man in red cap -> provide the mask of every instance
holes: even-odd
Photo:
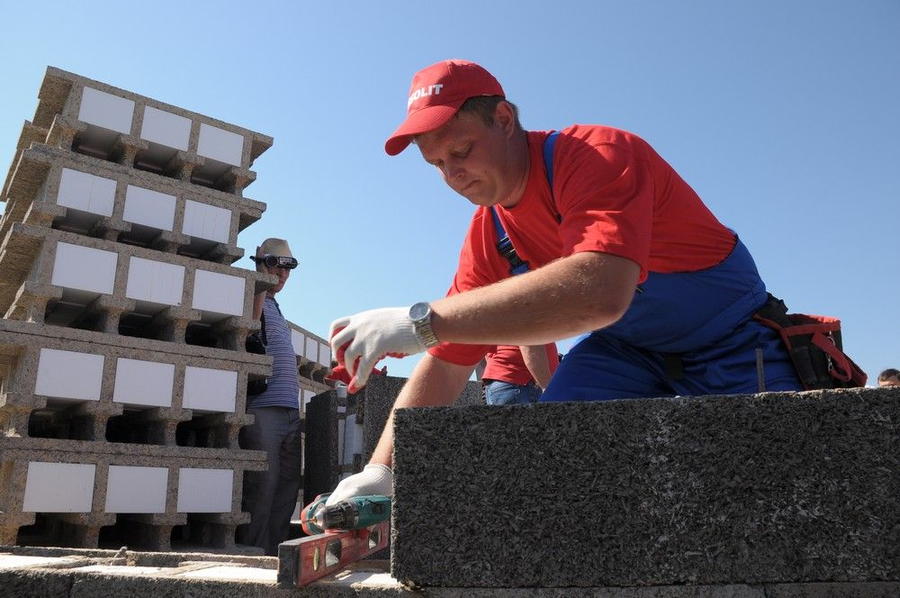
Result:
[[[426,351],[395,403],[395,408],[448,404],[458,396],[476,364],[493,345],[538,345],[587,333],[565,356],[540,401],[598,400],[802,389],[779,335],[751,318],[767,301],[767,292],[750,254],[734,232],[720,223],[686,182],[645,141],[632,133],[604,126],[573,125],[557,133],[524,130],[498,81],[479,64],[449,59],[423,69],[412,78],[406,119],[384,146],[391,156],[415,142],[424,159],[438,170],[448,186],[477,206],[463,246],[455,277],[446,298],[405,307],[370,310],[332,323],[332,350],[353,376],[351,387],[362,387],[373,364],[384,355],[408,355]],[[392,423],[390,419],[368,467],[340,483],[330,502],[361,494],[391,493]]]

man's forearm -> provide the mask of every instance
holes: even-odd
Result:
[[[393,422],[394,410],[398,408],[448,405],[453,403],[461,393],[474,367],[461,366],[442,361],[429,355],[425,354],[404,386],[394,404],[377,446],[369,462],[391,466],[393,447]]]
[[[640,271],[637,264],[627,259],[602,253],[583,252],[555,261],[537,270],[487,286],[441,299],[432,303],[433,312],[432,327],[438,339],[443,342],[480,344],[540,345],[576,335],[610,325],[621,317],[630,304]]]
[[[547,349],[546,345],[521,346],[520,349],[525,365],[535,381],[542,389],[546,389],[551,377],[551,373],[547,353]]]

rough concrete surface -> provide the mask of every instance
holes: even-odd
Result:
[[[283,598],[291,596],[332,597],[384,596],[436,598],[814,598],[887,598],[896,596],[900,590],[899,583],[857,583],[749,585],[737,584],[714,586],[690,585],[620,588],[461,588],[457,587],[415,588],[402,585],[386,573],[386,562],[370,562],[354,565],[334,576],[320,580],[302,589],[280,588],[272,581],[276,575],[276,559],[272,557],[246,557],[191,553],[155,553],[47,548],[0,547],[0,598],[28,596],[42,598],[142,598],[148,595],[158,598]]]
[[[395,493],[392,572],[397,579],[426,586],[521,587],[900,581],[900,393],[886,389],[855,389],[842,391],[528,405],[497,409],[482,407],[399,410],[395,422]]]

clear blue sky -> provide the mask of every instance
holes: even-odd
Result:
[[[472,205],[447,189],[414,148],[394,159],[383,154],[383,142],[404,117],[409,78],[421,67],[451,56],[473,60],[492,70],[520,110],[526,129],[558,129],[574,123],[600,123],[628,129],[644,137],[681,173],[725,224],[737,230],[750,248],[771,291],[783,297],[793,311],[839,316],[844,322],[845,347],[873,379],[884,367],[900,367],[900,213],[900,2],[893,0],[834,1],[600,1],[462,0],[454,2],[172,2],[34,2],[3,2],[0,52],[0,164],[9,165],[23,121],[32,117],[45,67],[52,65],[273,136],[276,144],[253,165],[259,176],[246,195],[269,204],[263,219],[240,235],[239,244],[250,251],[266,236],[286,236],[301,262],[280,298],[288,318],[324,337],[332,319],[369,308],[409,304],[442,296],[449,284]],[[388,360],[390,374],[408,375],[416,359]]]

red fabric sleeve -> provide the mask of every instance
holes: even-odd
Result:
[[[599,251],[630,259],[641,267],[640,281],[646,278],[653,220],[654,181],[649,171],[649,163],[626,145],[611,142],[593,146],[575,135],[559,138],[554,161],[554,193],[560,213],[564,215],[560,230],[560,237],[563,244],[562,255],[568,255],[585,251]]]

